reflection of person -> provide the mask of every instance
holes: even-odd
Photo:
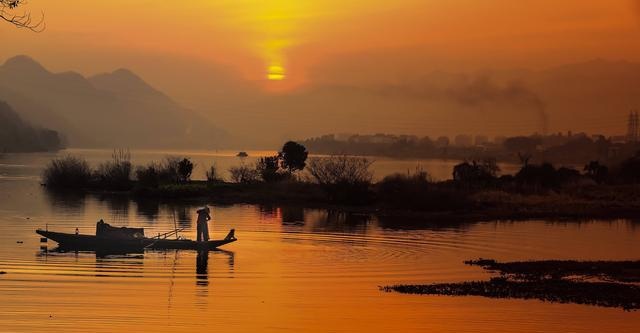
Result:
[[[196,260],[196,270],[197,278],[200,279],[207,279],[209,253],[209,251],[205,249],[206,250],[198,250]]]
[[[209,239],[208,221],[211,220],[210,211],[209,207],[205,206],[197,210],[198,215],[197,222],[197,241],[199,242],[204,241],[208,241]]]

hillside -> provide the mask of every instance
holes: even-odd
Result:
[[[195,148],[209,148],[221,145],[228,134],[191,110],[181,107],[169,97],[149,85],[142,79],[129,70],[120,70],[87,78],[75,72],[52,73],[34,60],[26,56],[17,56],[6,61],[0,68],[0,98],[12,104],[24,119],[37,124],[45,124],[53,129],[63,133],[68,137],[70,146],[85,147],[178,148],[184,147]]]
[[[0,101],[0,152],[32,152],[57,150],[63,147],[61,138],[57,132],[49,129],[37,128],[24,121],[7,103]]]

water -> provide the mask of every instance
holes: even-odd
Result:
[[[83,233],[93,233],[98,218],[116,225],[142,226],[148,235],[173,229],[174,223],[186,228],[182,236],[195,237],[195,204],[171,205],[101,196],[72,197],[48,194],[39,185],[39,172],[52,154],[7,155],[0,162],[0,270],[8,273],[0,276],[0,332],[33,332],[38,331],[79,332],[146,331],[167,332],[199,330],[241,332],[376,332],[380,331],[405,332],[636,332],[640,324],[640,313],[589,306],[545,303],[534,300],[499,300],[476,297],[419,296],[379,292],[378,286],[387,284],[462,281],[489,277],[480,268],[462,265],[463,260],[481,257],[503,260],[552,259],[637,259],[640,252],[640,223],[626,220],[560,223],[547,221],[443,224],[438,222],[339,214],[317,209],[258,205],[214,206],[213,236],[222,238],[230,228],[236,228],[238,241],[199,259],[194,251],[158,251],[102,258],[90,253],[40,252],[39,238],[33,231],[40,227],[71,232],[77,227]]]
[[[196,180],[206,180],[205,172],[213,165],[224,179],[230,180],[228,169],[233,166],[252,165],[261,157],[276,155],[276,151],[248,151],[249,156],[245,158],[239,158],[236,151],[169,151],[147,150],[131,150],[132,164],[137,165],[145,165],[151,162],[160,162],[170,156],[190,158],[195,165],[192,176]],[[111,160],[113,151],[102,149],[69,149],[54,153],[20,154],[8,154],[0,161],[3,165],[0,171],[0,178],[10,176],[15,172],[20,173],[31,172],[35,169],[39,170],[47,164],[52,158],[68,155],[78,156],[86,159],[92,167],[96,167],[101,163]],[[393,159],[382,157],[367,157],[373,162],[371,169],[375,180],[381,179],[385,176],[395,173],[405,173],[420,170],[428,171],[429,175],[436,180],[452,179],[452,168],[461,161],[455,160],[425,159]],[[519,169],[518,165],[507,163],[499,163],[503,174],[513,174]],[[39,173],[29,173],[30,176],[39,176]],[[22,170],[29,167],[29,170]]]

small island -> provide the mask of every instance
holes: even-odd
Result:
[[[464,262],[469,265],[479,266],[489,271],[501,274],[487,281],[474,281],[458,283],[440,283],[425,285],[397,285],[381,287],[383,291],[410,294],[461,296],[481,296],[495,298],[536,299],[549,302],[582,304],[609,307],[621,308],[625,310],[640,310],[640,261],[561,261],[557,260],[514,262],[501,263],[490,259],[478,259]]]
[[[214,165],[206,171],[207,180],[191,180],[194,165],[188,157],[168,157],[164,160],[134,167],[128,151],[116,150],[112,160],[104,162],[95,169],[90,168],[87,162],[78,157],[68,156],[51,161],[43,173],[44,185],[52,191],[103,193],[169,201],[184,200],[207,200],[214,203],[269,203],[292,204],[353,212],[462,221],[501,219],[519,220],[541,218],[561,219],[632,218],[640,216],[640,152],[615,165],[607,165],[592,160],[581,170],[565,167],[556,167],[549,163],[535,164],[525,160],[516,175],[499,175],[500,169],[494,159],[468,160],[455,165],[452,170],[453,180],[434,181],[424,169],[389,175],[374,183],[370,166],[374,162],[365,157],[341,155],[308,158],[308,150],[302,145],[290,140],[276,155],[263,157],[253,164],[242,163],[229,169],[230,180],[223,179]]]

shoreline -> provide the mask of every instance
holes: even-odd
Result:
[[[260,204],[287,205],[313,209],[324,209],[349,214],[374,215],[380,217],[402,217],[412,220],[440,222],[477,222],[497,220],[523,221],[541,219],[549,219],[559,221],[584,221],[596,219],[610,220],[640,218],[640,203],[633,199],[622,201],[617,200],[587,199],[565,193],[556,193],[525,195],[495,190],[482,190],[471,193],[464,191],[459,192],[461,199],[466,196],[466,205],[456,209],[440,209],[400,208],[378,202],[360,205],[343,204],[329,201],[318,185],[306,183],[267,184],[263,183],[251,184],[223,183],[213,185],[198,181],[187,184],[175,185],[153,189],[134,188],[124,191],[110,191],[97,189],[67,190],[44,189],[56,195],[88,195],[123,197],[138,201],[156,201],[160,203],[194,203],[199,204],[204,201],[213,204],[229,205],[234,204]]]

